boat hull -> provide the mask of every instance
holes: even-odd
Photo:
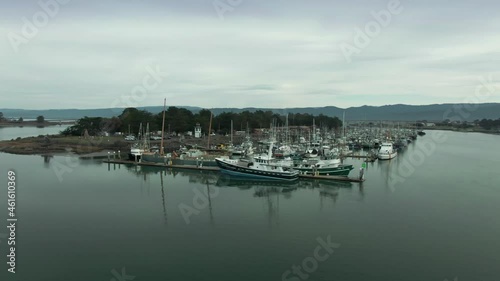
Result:
[[[386,143],[382,143],[382,145],[379,150],[378,155],[378,159],[381,160],[389,160],[395,158],[397,155],[397,149],[396,151],[393,144],[389,142],[384,142]]]
[[[128,155],[129,160],[134,161],[138,161],[140,160],[143,153],[144,153],[144,149],[140,148],[138,148],[132,147]]]
[[[389,160],[395,158],[397,156],[397,152],[392,152],[394,153],[384,154],[379,154],[378,157],[379,160]]]
[[[140,160],[142,155],[140,154],[138,154],[128,153],[128,159],[131,161],[138,161]]]
[[[314,170],[311,168],[307,168],[293,167],[293,169],[299,171],[300,174],[312,175],[316,172],[318,175],[333,176],[348,176],[350,172],[354,169],[352,165],[340,165],[336,167],[316,168],[318,169]]]
[[[157,163],[161,163],[165,164],[168,163],[168,158],[165,157],[158,154],[143,154],[142,157],[142,161],[146,162]]]

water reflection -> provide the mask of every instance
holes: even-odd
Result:
[[[214,219],[212,206],[211,197],[212,197],[211,194],[210,187],[208,181],[206,182],[207,192],[208,205],[209,211],[210,221],[210,225],[214,226]]]
[[[165,194],[164,186],[163,173],[160,172],[160,180],[161,186],[162,204],[163,208],[164,222],[166,226],[168,221],[167,216]]]
[[[408,168],[407,163],[409,155],[411,155],[412,151],[408,151],[415,145],[414,142],[407,147],[408,148],[398,150],[398,155],[394,159],[388,160],[377,160],[376,168],[381,175],[384,180],[386,191],[390,192],[394,191],[394,184],[401,182],[402,176],[407,173]]]
[[[333,206],[343,197],[348,200],[363,201],[365,196],[363,184],[357,183],[310,179],[297,181],[292,183],[286,182],[259,180],[253,180],[231,177],[217,172],[207,171],[197,171],[156,167],[122,164],[108,164],[108,171],[124,168],[129,172],[143,179],[141,182],[148,186],[148,195],[151,177],[159,176],[160,181],[163,217],[166,226],[168,221],[167,214],[167,191],[164,178],[169,176],[173,178],[182,177],[187,178],[189,183],[203,185],[206,190],[206,194],[214,194],[218,193],[217,188],[235,188],[239,190],[251,191],[252,197],[261,200],[263,204],[262,206],[268,220],[269,225],[279,225],[280,221],[280,200],[289,200],[298,192],[307,190],[311,190],[315,191],[318,197],[319,210]],[[212,196],[207,196],[207,206],[210,225],[214,226],[215,222],[214,213],[215,203]]]
[[[44,168],[50,168],[50,163],[51,159],[55,156],[51,155],[41,155],[41,156],[43,159],[44,164]]]
[[[294,182],[286,182],[262,180],[253,180],[242,178],[231,177],[217,172],[209,171],[197,171],[177,169],[168,169],[156,167],[121,164],[108,164],[108,171],[111,171],[111,166],[114,166],[113,170],[118,169],[123,166],[130,172],[147,180],[147,175],[158,174],[168,175],[174,177],[187,177],[190,183],[195,183],[207,185],[207,191],[210,191],[211,185],[223,188],[230,187],[235,187],[242,190],[255,189],[254,197],[261,197],[277,193],[282,194],[286,197],[290,197],[292,192],[301,189],[317,189],[320,195],[331,198],[337,194],[339,189],[351,189],[355,186],[359,187],[359,193],[364,195],[363,188],[363,184],[339,181],[304,179]]]
[[[236,187],[243,190],[247,190],[255,187],[259,187],[264,186],[269,188],[266,192],[275,193],[284,192],[288,192],[297,188],[298,181],[293,183],[287,182],[274,181],[264,180],[252,180],[248,179],[231,177],[223,174],[219,174],[217,178],[217,187]],[[253,194],[257,197],[260,197],[259,194]]]
[[[217,187],[224,188],[237,188],[241,190],[252,190],[253,197],[262,200],[263,206],[263,211],[266,213],[269,225],[279,225],[280,221],[279,218],[280,202],[280,198],[289,199],[292,197],[292,192],[296,191],[299,186],[298,182],[291,183],[289,182],[284,182],[264,180],[250,180],[248,179],[231,177],[226,175],[220,174],[217,181]]]

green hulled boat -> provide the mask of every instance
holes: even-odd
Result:
[[[293,161],[293,164],[289,165],[289,167],[295,170],[299,171],[300,174],[305,174],[312,175],[316,174],[318,175],[341,176],[348,176],[351,170],[354,170],[353,165],[346,165],[342,164],[339,158],[333,158],[335,159],[317,160],[311,160]]]

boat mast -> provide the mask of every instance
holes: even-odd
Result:
[[[313,128],[312,137],[313,139],[311,143],[315,142],[316,140],[316,129],[315,122],[315,118],[313,118]]]
[[[208,138],[207,149],[210,149],[210,137],[211,133],[212,119],[212,113],[210,110],[210,120],[209,127]]]
[[[288,114],[287,112],[286,119],[286,144],[288,145],[290,144],[289,137],[289,125],[288,118]]]
[[[233,120],[231,120],[231,146],[233,143]]]
[[[273,152],[273,150],[274,140],[271,140],[269,145],[268,156],[268,162],[269,164],[269,160],[272,158]]]
[[[150,138],[149,133],[150,135],[149,128],[149,121],[146,126],[146,131],[144,135],[145,136],[143,142],[144,140],[144,148],[145,150],[150,148],[150,144],[149,139]]]
[[[345,142],[345,110],[343,113],[343,118],[342,122],[343,126],[343,137]]]
[[[166,100],[166,98],[165,97],[164,102],[163,116],[162,125],[162,133],[161,138],[160,155],[164,155],[164,135],[165,119]]]

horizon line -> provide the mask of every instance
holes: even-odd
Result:
[[[351,106],[346,108],[338,107],[334,105],[320,106],[292,107],[276,108],[278,107],[255,107],[251,106],[245,107],[214,107],[210,108],[193,105],[171,105],[166,107],[191,107],[195,108],[212,110],[215,109],[262,109],[266,110],[279,109],[297,109],[320,108],[334,107],[346,110],[351,108],[368,107],[374,107],[395,106],[399,105],[410,106],[421,106],[444,105],[471,104],[485,105],[486,104],[500,104],[500,102],[486,102],[484,103],[444,103],[422,104],[406,104],[400,103],[381,105],[368,105],[366,104],[358,106]],[[161,105],[141,105],[143,106],[129,107],[114,107],[92,108],[52,108],[44,109],[22,108],[0,108],[0,110],[36,110],[40,111],[55,110],[92,110],[115,109],[137,108],[154,107],[164,107]]]

